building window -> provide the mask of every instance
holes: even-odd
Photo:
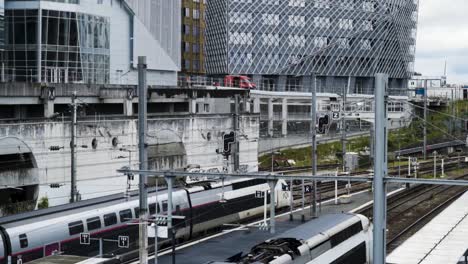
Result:
[[[305,0],[289,0],[288,5],[288,6],[299,7],[305,7]]]
[[[264,25],[267,25],[278,26],[280,22],[280,16],[277,14],[262,14],[262,20]]]

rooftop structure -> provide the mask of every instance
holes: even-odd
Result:
[[[393,0],[378,1],[364,0],[353,1],[309,0],[281,1],[276,0],[268,1],[253,0],[249,1],[221,0],[207,2],[207,72],[214,75],[237,74],[250,75],[259,88],[265,90],[290,91],[307,91],[311,84],[308,78],[300,77],[315,73],[317,77],[317,87],[319,92],[341,92],[345,87],[349,92],[364,93],[373,93],[373,75],[381,71],[390,75],[390,87],[405,88],[413,72],[418,12],[418,0],[397,1]]]

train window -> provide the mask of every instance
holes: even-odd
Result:
[[[167,212],[168,210],[168,202],[166,201],[162,201],[162,210],[163,212]]]
[[[349,263],[358,264],[363,264],[368,263],[367,259],[366,246],[365,242],[363,242],[346,253],[331,263],[332,264],[345,264]]]
[[[357,234],[363,230],[361,222],[358,222],[350,226],[336,234],[331,237],[331,243],[332,247],[334,247],[351,237]]]
[[[20,234],[19,237],[20,247],[23,248],[29,247],[28,246],[28,240],[26,234]]]
[[[325,252],[331,249],[331,244],[329,240],[327,240],[312,248],[310,252],[311,257],[311,261],[312,260],[318,257]]]
[[[112,213],[104,215],[104,222],[105,226],[108,226],[113,225],[117,223],[117,218],[115,213]]]
[[[149,214],[152,215],[156,214],[156,204],[154,203],[150,204],[149,205]]]
[[[139,207],[135,207],[134,210],[135,218],[139,218]]]
[[[129,221],[132,219],[132,213],[130,209],[125,209],[127,210],[123,210],[119,212],[120,220],[120,222],[124,222]]]
[[[75,235],[83,232],[84,230],[83,222],[81,221],[76,221],[68,224],[69,228],[69,234],[71,235]]]
[[[101,228],[101,222],[99,217],[94,217],[86,220],[87,224],[87,227],[88,231],[97,229]]]
[[[266,180],[262,179],[254,179],[252,180],[243,181],[239,182],[236,182],[232,184],[232,189],[235,190],[249,187],[266,183]]]

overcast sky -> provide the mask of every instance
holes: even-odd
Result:
[[[434,75],[439,76],[443,75],[445,59],[447,60],[448,66],[447,74],[449,83],[463,83],[468,84],[468,0],[419,0],[420,5],[419,14],[418,35],[416,51],[416,56],[415,71],[427,75]]]

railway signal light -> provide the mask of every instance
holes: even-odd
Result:
[[[223,137],[223,151],[225,156],[229,156],[231,153],[231,144],[235,142],[235,133],[233,132],[228,133],[230,134],[224,134]]]

